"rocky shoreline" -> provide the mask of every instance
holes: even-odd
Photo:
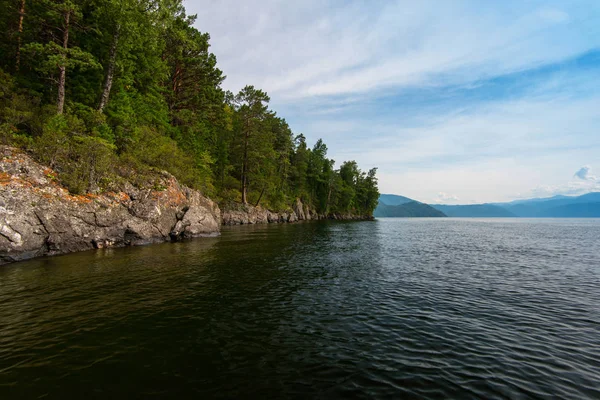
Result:
[[[341,214],[335,213],[326,215],[318,213],[302,203],[300,199],[297,198],[291,209],[286,212],[273,212],[264,208],[238,204],[228,206],[222,212],[222,216],[221,220],[222,224],[227,226],[234,225],[256,224],[279,223],[291,223],[300,221],[323,220],[371,220],[375,218],[368,216],[358,216],[350,214]]]
[[[373,218],[339,214],[323,215],[311,210],[298,199],[287,212],[273,212],[260,207],[245,205],[230,205],[222,212],[217,204],[197,191],[183,186],[171,175],[165,172],[160,173],[158,188],[140,189],[126,183],[122,190],[94,195],[74,196],[57,182],[55,172],[35,162],[30,156],[18,149],[2,146],[0,152],[0,264],[4,264],[41,256],[49,256],[106,247],[120,247],[179,240],[187,238],[220,235],[220,225],[266,224],[328,219],[345,220],[364,220]]]

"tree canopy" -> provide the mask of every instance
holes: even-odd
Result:
[[[0,40],[0,142],[25,148],[56,170],[62,183],[75,193],[109,190],[125,180],[137,185],[147,184],[156,170],[166,170],[188,185],[223,203],[238,202],[282,210],[298,198],[320,213],[372,214],[379,196],[375,168],[364,173],[354,161],[344,162],[336,169],[334,160],[328,158],[326,145],[321,139],[311,148],[302,134],[295,134],[285,120],[269,108],[269,95],[261,89],[248,85],[235,94],[227,92],[221,86],[225,78],[210,50],[210,35],[194,28],[195,16],[187,15],[181,0],[0,0],[0,26],[4,34]]]

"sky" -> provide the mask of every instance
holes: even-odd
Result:
[[[211,35],[211,48],[226,76],[223,88],[236,92],[248,84],[264,90],[271,96],[270,107],[287,120],[295,134],[303,133],[311,144],[321,137],[329,148],[328,156],[338,162],[355,159],[364,171],[377,166],[380,192],[403,195],[423,202],[453,204],[507,201],[524,198],[582,194],[600,190],[600,0],[511,0],[499,1],[461,0],[435,1],[249,0],[185,0],[188,14],[197,14],[196,28]]]

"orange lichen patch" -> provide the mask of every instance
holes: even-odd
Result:
[[[0,172],[0,186],[5,186],[9,185],[32,188],[34,185],[30,182],[17,176],[2,172]]]
[[[187,199],[184,193],[175,186],[171,180],[171,183],[165,190],[161,191],[152,191],[152,197],[158,201],[162,200],[168,206],[177,206],[181,205],[186,202]]]
[[[88,197],[90,195],[73,195],[67,194],[63,197],[68,200],[74,202],[87,204],[92,202],[92,198]]]
[[[7,173],[3,172],[0,172],[0,185],[4,186],[9,184],[11,181],[11,175]]]
[[[121,202],[131,201],[130,200],[130,196],[124,192],[117,192],[119,193],[112,192],[108,192],[104,194],[114,201]]]
[[[58,182],[58,175],[53,169],[49,168],[45,168],[43,171],[43,175],[49,179],[50,180],[50,184],[56,186],[60,186]]]
[[[20,186],[29,188],[33,188],[35,185],[32,183],[30,181],[18,178],[13,178],[13,182],[14,181],[20,185]]]

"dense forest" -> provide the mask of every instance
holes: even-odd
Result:
[[[222,204],[238,203],[258,205],[275,210],[286,209],[297,197],[320,213],[342,213],[371,214],[379,196],[375,169],[363,173],[354,161],[343,162],[336,170],[333,160],[327,158],[327,146],[320,140],[311,148],[302,134],[294,134],[284,119],[269,108],[269,94],[249,84],[236,94],[224,90],[221,86],[225,78],[209,48],[209,35],[194,28],[195,16],[187,15],[181,0],[0,0],[0,27],[3,33],[0,43],[0,142],[23,148],[57,172],[56,178],[74,193],[91,193],[112,190],[127,181],[137,185],[147,185],[160,169],[168,171],[185,184],[202,192]]]

